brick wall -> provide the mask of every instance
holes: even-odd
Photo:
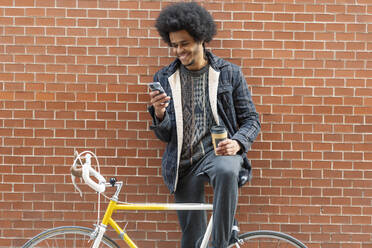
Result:
[[[91,226],[95,220],[96,195],[87,187],[82,200],[74,191],[68,174],[74,151],[92,150],[99,156],[103,173],[108,177],[115,175],[127,183],[121,200],[146,202],[163,201],[172,202],[172,198],[163,184],[159,167],[163,146],[149,130],[150,121],[146,109],[148,99],[146,82],[151,81],[153,73],[173,59],[169,49],[162,43],[153,27],[154,20],[166,1],[70,0],[0,0],[0,181],[0,247],[19,247],[27,239],[44,229],[62,225],[80,225]],[[203,2],[218,22],[218,35],[209,46],[214,53],[241,66],[251,89],[262,123],[262,131],[249,154],[254,168],[254,180],[240,191],[238,214],[242,230],[271,229],[289,233],[305,242],[310,248],[372,247],[372,165],[372,54],[372,5],[370,0],[238,0]],[[118,219],[129,222],[127,231],[143,247],[177,247],[180,236],[176,214],[171,213],[129,213],[117,214]]]

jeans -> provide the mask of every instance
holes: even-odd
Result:
[[[211,245],[215,248],[226,248],[229,240],[236,210],[238,198],[238,183],[239,171],[243,163],[243,159],[241,155],[229,156],[215,156],[213,149],[200,161],[186,175],[179,179],[175,196],[176,203],[204,203],[204,186],[205,182],[209,182],[214,190],[213,206],[213,223]],[[207,224],[207,216],[205,211],[189,210],[179,210],[177,212],[182,232],[181,248],[199,248],[200,244],[205,232]]]

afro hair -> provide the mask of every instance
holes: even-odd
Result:
[[[180,2],[178,3],[172,4],[163,9],[156,20],[155,26],[157,29],[159,34],[165,42],[169,45],[171,45],[169,34],[170,32],[174,32],[182,30],[186,30],[194,39],[197,42],[210,42],[213,38],[216,33],[216,25],[210,13],[204,8],[199,5],[195,2]]]

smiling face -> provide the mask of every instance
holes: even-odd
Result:
[[[171,42],[171,46],[175,54],[181,62],[187,69],[192,70],[199,70],[204,67],[208,63],[204,56],[204,51],[202,42],[196,42],[192,36],[185,30],[178,31],[169,33],[169,37]]]

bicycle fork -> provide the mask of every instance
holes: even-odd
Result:
[[[91,238],[94,238],[94,242],[92,248],[98,248],[101,242],[103,236],[106,230],[107,226],[102,224],[98,225],[100,226],[97,226],[93,234],[92,235],[93,237]]]

